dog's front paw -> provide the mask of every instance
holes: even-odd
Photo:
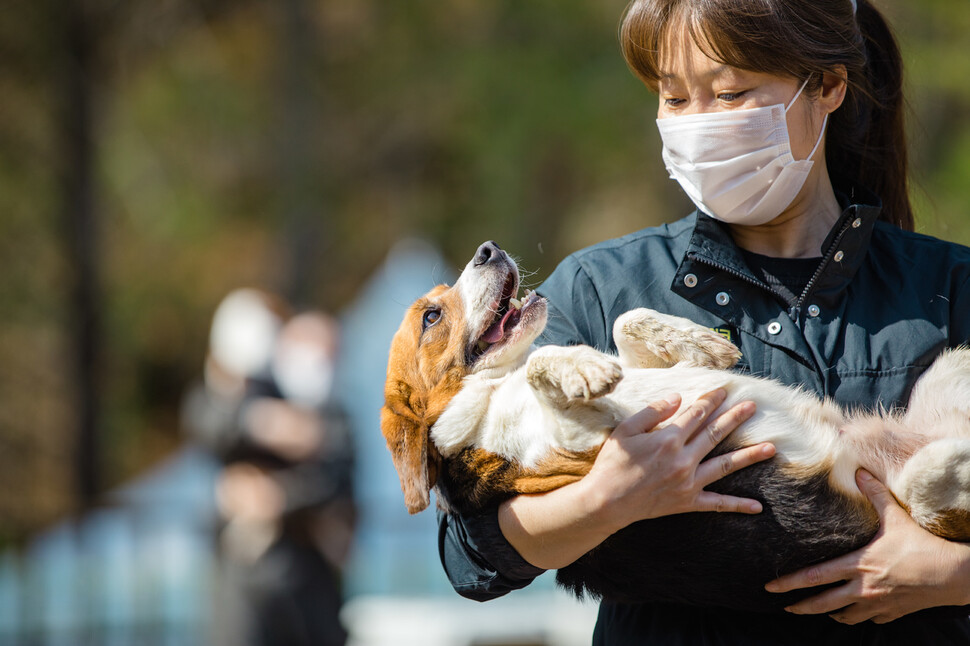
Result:
[[[562,373],[561,384],[562,392],[569,400],[591,400],[611,393],[623,377],[622,369],[615,359],[594,351],[576,356],[571,370],[567,369]]]
[[[567,402],[588,401],[611,393],[623,377],[622,369],[616,359],[586,346],[575,346],[567,348],[552,346],[546,346],[536,351],[529,359],[527,366],[527,376],[530,386],[542,397],[560,405]]]

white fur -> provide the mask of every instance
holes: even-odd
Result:
[[[943,509],[970,509],[970,353],[970,349],[946,352],[917,384],[906,416],[848,416],[838,407],[811,394],[767,380],[711,369],[730,367],[739,356],[735,347],[717,334],[687,320],[643,309],[630,311],[618,319],[613,330],[620,356],[613,357],[585,347],[529,347],[546,323],[545,302],[540,300],[518,328],[483,356],[431,430],[430,437],[443,456],[452,457],[467,446],[483,449],[532,468],[558,449],[580,452],[599,447],[616,425],[650,403],[679,393],[685,407],[710,390],[723,386],[729,393],[722,411],[746,399],[756,402],[758,412],[735,433],[735,439],[746,445],[771,441],[777,448],[779,461],[806,474],[830,469],[830,483],[851,496],[859,496],[854,474],[861,465],[885,482],[901,501],[911,506],[917,520],[929,522]],[[481,335],[495,315],[495,296],[514,265],[502,251],[498,268],[468,265],[456,285],[462,295],[470,339]]]
[[[525,309],[519,325],[481,357],[429,434],[442,456],[451,457],[467,447],[481,448],[530,469],[560,449],[578,453],[599,447],[615,426],[650,403],[679,393],[685,407],[707,392],[723,386],[729,394],[722,410],[746,400],[755,401],[758,412],[735,432],[734,440],[746,446],[768,441],[777,447],[777,459],[795,474],[808,475],[828,471],[831,485],[851,496],[862,496],[855,483],[855,471],[863,466],[888,486],[922,524],[931,523],[943,509],[970,510],[970,354],[970,349],[953,350],[942,355],[915,386],[908,413],[848,415],[835,405],[806,392],[771,381],[719,370],[732,366],[740,355],[732,344],[715,333],[685,319],[638,308],[619,317],[613,329],[619,356],[613,357],[585,346],[536,348],[530,345],[546,324],[545,301],[540,299]],[[517,268],[502,251],[491,264],[482,267],[470,262],[456,285],[462,296],[469,339],[478,339],[496,315],[497,300],[510,270],[518,282]]]
[[[939,517],[942,510],[970,510],[970,458],[970,439],[963,437],[941,439],[930,443],[914,454],[906,463],[895,485],[897,495],[909,505],[912,516],[922,525],[932,525]]]

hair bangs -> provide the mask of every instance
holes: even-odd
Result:
[[[621,23],[620,36],[622,53],[630,69],[653,91],[657,91],[662,72],[661,49],[668,40],[672,25],[686,20],[685,4],[673,0],[656,0],[650,1],[634,0],[628,7]]]
[[[671,47],[671,40],[686,32],[701,51],[714,61],[740,69],[805,79],[813,70],[800,69],[797,64],[798,57],[778,56],[792,45],[782,37],[789,30],[784,28],[785,18],[772,8],[770,2],[757,1],[741,3],[718,0],[636,0],[629,5],[621,25],[620,34],[622,52],[629,67],[649,88],[656,92],[663,73],[664,60],[675,48]]]

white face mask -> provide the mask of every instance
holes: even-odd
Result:
[[[807,84],[807,79],[787,107],[782,104],[758,108],[670,117],[656,120],[664,144],[663,158],[671,178],[676,179],[686,193],[701,211],[719,220],[733,224],[756,225],[767,223],[779,215],[789,206],[803,186],[814,163],[812,159],[822,140],[827,122],[826,116],[816,145],[806,160],[797,161],[792,157],[786,115]]]
[[[334,379],[334,369],[333,362],[324,350],[316,345],[298,341],[289,341],[278,345],[271,366],[271,372],[283,396],[294,403],[311,408],[320,407],[330,398]]]

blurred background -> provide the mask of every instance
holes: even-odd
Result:
[[[355,644],[587,644],[595,607],[564,599],[547,579],[494,604],[465,603],[452,592],[438,564],[432,511],[409,518],[377,424],[388,342],[407,303],[436,283],[450,280],[483,240],[494,239],[518,258],[535,287],[571,250],[679,217],[690,207],[663,170],[654,119],[657,100],[626,71],[615,37],[625,0],[1,0],[0,47],[0,644],[252,644],[254,616],[316,616],[330,602]],[[970,244],[970,2],[879,0],[895,26],[906,57],[918,230]],[[319,383],[317,400],[292,384]],[[231,365],[238,351],[251,356],[247,365]],[[292,599],[321,599],[307,611]]]

